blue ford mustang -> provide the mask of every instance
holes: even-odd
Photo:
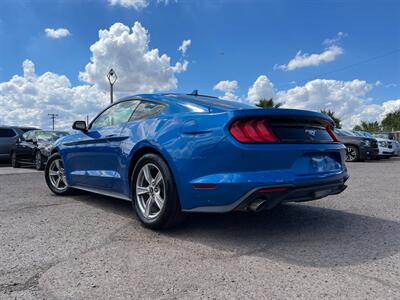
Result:
[[[45,177],[50,190],[59,195],[69,194],[77,189],[103,194],[132,201],[137,215],[144,225],[151,228],[162,228],[174,225],[180,221],[185,212],[228,212],[234,210],[258,211],[262,209],[270,209],[281,203],[309,201],[342,192],[346,187],[345,182],[348,176],[345,164],[345,148],[336,138],[332,131],[333,121],[325,115],[309,111],[285,109],[262,109],[241,103],[196,94],[144,94],[125,98],[106,108],[88,125],[83,121],[76,121],[72,127],[80,132],[58,140],[46,166]]]

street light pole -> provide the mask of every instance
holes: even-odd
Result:
[[[49,115],[52,120],[52,129],[54,132],[55,124],[55,118],[58,117],[58,114],[50,113],[49,112],[48,117]]]
[[[118,77],[117,78],[116,72],[112,69],[111,68],[107,75],[107,78],[109,82],[110,86],[110,99],[111,105],[113,102],[113,87]]]

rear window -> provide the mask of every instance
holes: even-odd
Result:
[[[151,102],[141,102],[136,109],[132,115],[130,119],[130,121],[137,120],[145,118],[156,115],[164,109],[163,105]]]
[[[16,132],[15,134],[14,130],[7,128],[2,128],[4,129],[0,129],[0,138],[7,138],[16,136]]]

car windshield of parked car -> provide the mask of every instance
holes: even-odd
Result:
[[[366,137],[370,138],[374,138],[372,134],[368,132],[362,132],[362,134]]]
[[[365,135],[363,133],[355,131],[352,131],[353,135],[360,137],[365,137]]]
[[[381,134],[374,134],[374,136],[379,138],[386,139],[390,139],[390,136],[388,134],[384,133],[379,133]]]
[[[37,141],[41,141],[54,142],[58,139],[62,137],[67,136],[68,134],[67,132],[55,131],[37,131],[39,132],[35,132],[35,134]]]
[[[112,106],[106,110],[95,119],[91,125],[91,129],[104,127],[108,126],[117,125],[128,122],[133,112],[140,102],[136,100],[137,101],[126,101],[116,104]]]
[[[347,130],[335,128],[334,131],[338,136],[355,136],[354,134]]]

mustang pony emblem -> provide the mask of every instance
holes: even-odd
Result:
[[[314,129],[305,129],[305,133],[312,137],[315,137],[316,133],[316,130]]]

